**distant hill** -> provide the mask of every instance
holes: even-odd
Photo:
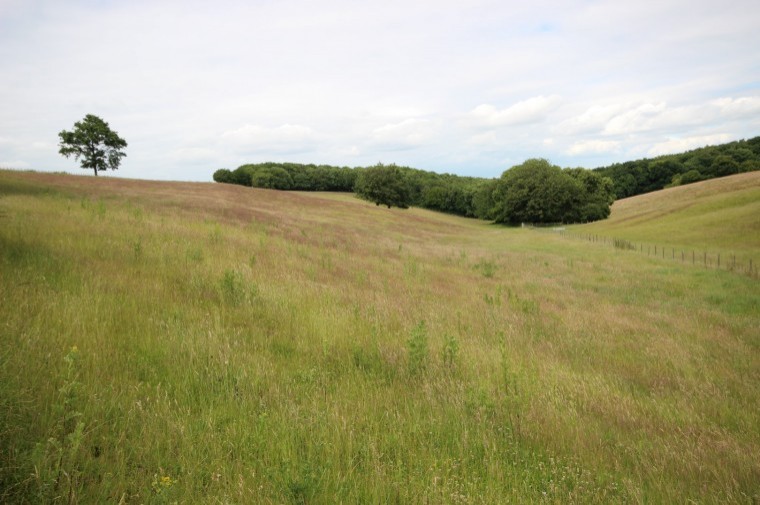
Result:
[[[711,251],[723,251],[757,257],[760,252],[760,172],[755,171],[667,189],[616,201],[612,207],[611,216],[606,220],[573,228],[580,231],[640,242],[687,248],[699,248]]]
[[[667,187],[681,185],[740,173],[760,170],[760,137],[755,137],[748,140],[742,140],[714,146],[708,146],[682,153],[619,163],[594,169],[597,172],[612,179],[616,196],[619,199],[659,190]]]

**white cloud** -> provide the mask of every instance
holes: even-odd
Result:
[[[224,132],[221,136],[222,144],[232,148],[239,152],[258,152],[267,151],[275,153],[299,153],[313,150],[317,139],[313,130],[307,126],[287,124],[272,128],[247,124],[239,128]]]
[[[573,156],[588,154],[600,154],[617,152],[620,147],[620,142],[607,140],[587,140],[577,142],[572,145],[566,150],[566,154]]]
[[[373,130],[371,137],[373,144],[377,147],[384,150],[400,150],[409,149],[421,146],[428,142],[434,137],[435,131],[435,125],[427,119],[410,118],[398,123],[384,125]]]
[[[643,132],[650,132],[654,133],[674,129],[685,132],[690,128],[702,125],[718,124],[739,119],[756,119],[760,114],[760,97],[756,96],[734,98],[728,97],[716,99],[701,103],[697,102],[687,105],[672,107],[665,102],[653,103],[646,103],[631,107],[609,119],[603,128],[601,133],[605,135],[622,135]]]
[[[734,118],[755,117],[760,115],[760,96],[751,96],[749,97],[732,98],[728,97],[720,98],[710,102],[710,105],[718,108],[722,116],[728,118]]]
[[[560,97],[556,95],[545,96],[541,95],[518,102],[504,109],[500,110],[489,104],[481,104],[471,111],[469,117],[477,123],[489,126],[496,126],[519,125],[541,122],[545,120],[549,113],[558,106],[561,101]]]
[[[498,140],[498,134],[494,131],[486,131],[488,132],[479,133],[471,136],[468,140],[468,144],[475,146],[487,146],[491,145],[496,144]]]
[[[211,162],[218,158],[218,154],[212,149],[200,147],[188,147],[186,148],[182,148],[175,150],[172,154],[172,158],[181,162]]]
[[[731,135],[724,133],[710,135],[668,139],[667,141],[658,143],[651,147],[647,153],[651,156],[655,156],[678,153],[709,145],[714,145],[728,142],[732,139]]]
[[[614,117],[625,107],[620,104],[612,104],[610,105],[594,105],[585,110],[582,114],[570,118],[563,121],[557,126],[556,131],[566,135],[570,135],[580,133],[586,133],[597,132],[603,129],[610,119]]]
[[[357,146],[353,145],[351,146],[339,148],[335,151],[338,156],[345,157],[355,157],[360,155],[362,150]]]
[[[21,160],[10,160],[8,161],[0,161],[0,168],[5,168],[26,169],[32,167],[28,162]]]
[[[661,102],[654,104],[648,103],[637,106],[613,117],[607,122],[603,129],[603,134],[614,135],[620,135],[655,128],[659,119],[660,121],[667,107],[666,102]]]

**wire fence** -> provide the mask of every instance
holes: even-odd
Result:
[[[623,239],[593,234],[574,233],[563,228],[549,228],[565,238],[587,241],[593,243],[647,256],[706,268],[721,269],[746,275],[754,279],[760,279],[760,273],[757,262],[743,255],[738,256],[734,253],[718,252],[681,248],[659,244],[638,243]]]

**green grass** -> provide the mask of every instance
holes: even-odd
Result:
[[[760,306],[757,280],[725,271],[698,269],[530,230],[510,229],[420,210],[384,210],[346,195],[298,194],[198,183],[166,183],[0,171],[0,503],[33,503],[754,503],[760,500]],[[748,253],[757,253],[756,239],[745,235]]]
[[[614,203],[611,217],[607,220],[573,228],[580,232],[625,239],[633,242],[664,245],[669,249],[702,252],[723,253],[724,259],[734,254],[745,261],[754,255],[755,262],[760,259],[757,254],[760,246],[760,171],[700,182],[621,200]]]

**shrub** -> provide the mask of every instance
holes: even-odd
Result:
[[[233,173],[228,169],[223,168],[218,170],[214,172],[213,177],[213,181],[220,183],[234,183]]]

